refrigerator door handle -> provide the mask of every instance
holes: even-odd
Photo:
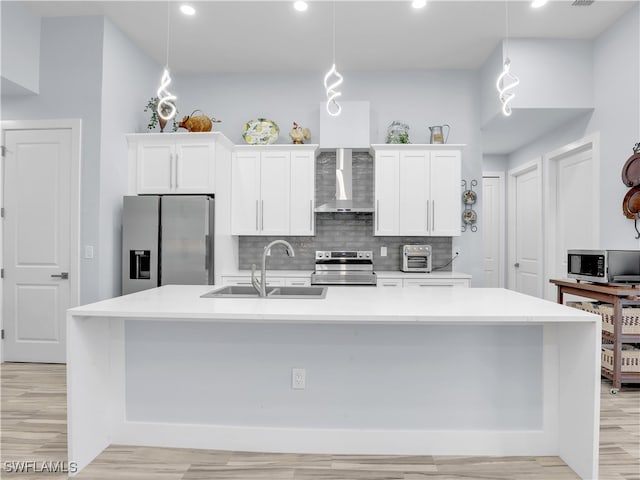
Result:
[[[209,270],[210,252],[210,236],[207,234],[205,234],[205,270]]]

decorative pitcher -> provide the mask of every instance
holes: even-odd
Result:
[[[447,142],[450,131],[450,125],[446,124],[442,124],[444,125],[439,125],[427,127],[430,129],[430,144],[444,144]],[[446,137],[443,134],[443,130],[445,126],[447,128]]]

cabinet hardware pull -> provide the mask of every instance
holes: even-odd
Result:
[[[170,190],[173,190],[174,174],[173,175],[174,169],[174,154],[170,152]]]
[[[52,279],[53,278],[68,279],[69,277],[69,276],[68,272],[62,272],[59,274],[51,274]]]
[[[310,228],[310,233],[313,229],[313,200],[311,200],[309,201],[310,209],[310,224],[309,222]]]
[[[175,188],[177,189],[179,188],[179,184],[178,179],[179,179],[178,170],[178,165],[180,156],[177,152],[175,156],[176,157],[175,166]]]
[[[430,202],[431,201],[427,200],[426,209],[427,221],[426,228],[427,232],[430,232]]]
[[[519,268],[520,266],[519,262],[516,262],[514,265],[515,268]]]
[[[259,215],[258,204],[258,200],[256,200],[255,211],[255,215],[256,215],[255,219],[256,225],[256,233],[259,229]]]
[[[264,230],[264,200],[261,200],[261,229]]]
[[[376,231],[379,231],[379,221],[380,215],[379,204],[379,200],[376,200]]]
[[[432,203],[432,226],[431,233],[433,234],[435,231],[435,200],[433,200]]]

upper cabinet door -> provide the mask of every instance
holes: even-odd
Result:
[[[188,137],[182,134],[149,135],[149,136],[135,134],[129,137],[130,174],[134,175],[134,180],[129,182],[130,188],[134,188],[136,194],[164,194],[173,193],[196,194],[215,194],[215,141],[213,137],[204,138],[200,136]],[[135,166],[132,170],[131,164]]]
[[[291,174],[290,221],[290,235],[311,236],[315,234],[315,156],[314,152],[308,151],[303,152],[291,152],[291,166],[290,170]]]
[[[261,156],[260,190],[261,194],[260,203],[260,223],[262,235],[289,235],[290,205],[290,152],[263,152]]]
[[[377,152],[375,155],[374,169],[375,185],[375,196],[374,235],[387,236],[399,235],[398,191],[399,191],[398,167],[399,153],[395,151],[393,152]]]
[[[461,156],[460,151],[435,151],[431,153],[430,176],[431,210],[430,214],[431,236],[460,236],[461,232]]]
[[[233,235],[257,235],[260,231],[260,152],[235,152],[232,161],[232,226],[231,230]]]
[[[215,163],[214,161],[215,151],[213,142],[193,143],[185,142],[176,144],[175,173],[175,193],[213,193],[215,190]]]
[[[174,158],[175,154],[173,141],[170,143],[139,143],[137,147],[137,194],[153,194],[172,193],[174,186]]]
[[[430,213],[429,170],[429,153],[425,151],[400,151],[399,166],[399,234],[410,236],[425,236],[430,234]]]

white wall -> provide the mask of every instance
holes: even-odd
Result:
[[[121,197],[126,191],[127,163],[127,149],[124,134],[146,128],[147,116],[143,111],[149,97],[155,94],[158,67],[142,53],[104,17],[52,17],[42,19],[42,41],[40,70],[41,82],[40,95],[20,96],[2,95],[3,120],[34,119],[80,118],[82,122],[81,169],[81,254],[87,244],[94,247],[94,259],[81,259],[81,285],[80,302],[84,304],[120,294],[120,219]]]
[[[80,118],[82,122],[81,167],[81,244],[99,245],[99,199],[101,98],[100,93],[102,78],[102,43],[104,22],[102,17],[52,17],[42,19],[40,73],[41,77],[40,94],[31,96],[2,96],[3,120],[24,120],[70,118]],[[81,264],[81,304],[98,300],[98,279],[100,274],[97,261],[82,259]]]
[[[639,68],[640,50],[640,6],[636,6],[593,42],[593,68],[594,112],[564,126],[510,155],[508,168],[513,168],[539,156],[596,132],[600,132],[600,171],[601,189],[600,223],[601,227],[600,242],[602,248],[639,248],[639,243],[634,238],[633,221],[625,218],[622,213],[622,200],[628,190],[621,181],[621,170],[626,160],[632,153],[632,146],[640,140],[640,76]]]
[[[511,39],[508,44],[508,55],[511,61],[511,71],[520,78],[515,98],[511,104],[512,108],[587,108],[593,106],[593,75],[592,42],[581,40]]]
[[[372,143],[384,143],[387,127],[394,120],[401,120],[410,126],[409,136],[412,143],[428,143],[428,126],[447,123],[452,127],[448,142],[464,144],[462,178],[481,180],[482,166],[477,71],[365,72],[344,72],[343,101],[368,100],[371,106]],[[258,117],[270,118],[280,125],[280,143],[291,143],[288,134],[293,121],[311,129],[311,142],[319,142],[319,103],[326,98],[322,81],[325,72],[319,72],[298,74],[285,73],[277,74],[174,75],[175,94],[179,97],[177,103],[181,115],[190,114],[195,108],[223,120],[213,128],[222,132],[235,143],[244,143],[241,136],[243,123]],[[482,285],[482,246],[480,226],[476,234],[469,231],[454,239],[454,246],[460,246],[463,254],[454,265],[454,270],[471,274],[475,285]]]
[[[489,56],[482,66],[479,73],[480,77],[480,84],[479,89],[481,100],[481,125],[486,125],[492,118],[501,113],[501,108],[496,87],[496,80],[503,67],[503,45],[502,41]]]
[[[506,172],[508,169],[508,162],[509,158],[508,155],[483,155],[483,172]]]
[[[128,172],[127,149],[125,134],[146,129],[148,115],[143,110],[149,98],[155,95],[162,68],[143,53],[116,27],[105,18],[102,59],[101,130],[100,171],[99,250],[97,254],[99,272],[99,298],[109,298],[121,294],[121,224],[122,196],[127,193]]]
[[[1,13],[1,49],[2,67],[1,72],[3,93],[20,94],[37,94],[39,90],[40,46],[40,30],[41,22],[40,17],[34,16],[19,2],[8,2],[4,1],[0,7]]]

